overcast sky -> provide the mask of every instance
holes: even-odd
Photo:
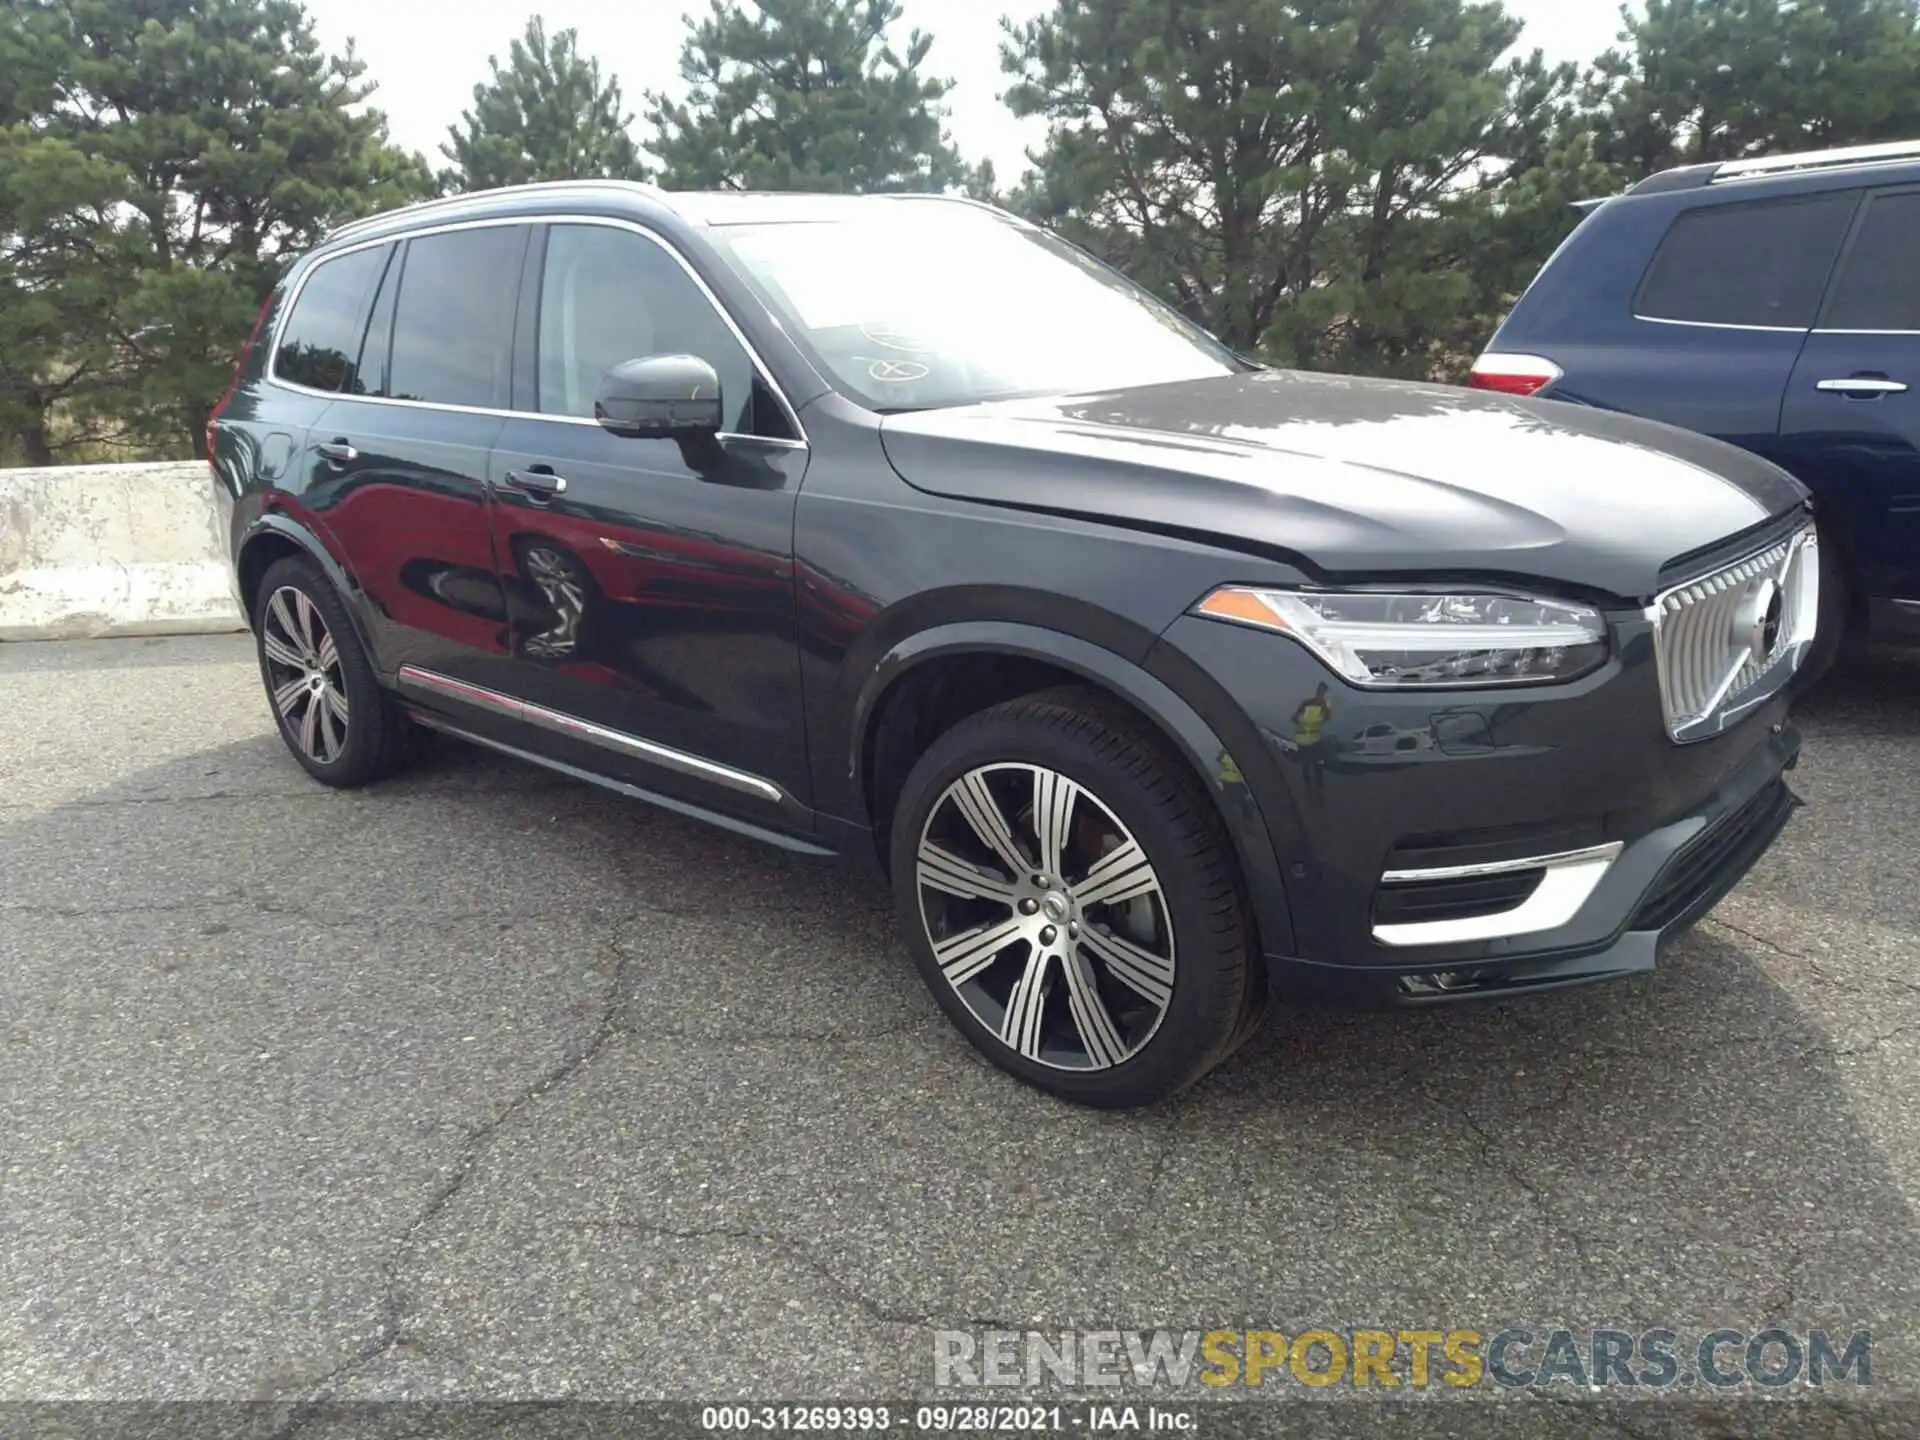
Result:
[[[473,84],[487,77],[487,57],[502,54],[535,10],[544,15],[549,32],[577,28],[583,48],[620,80],[629,108],[640,115],[644,89],[675,87],[686,0],[463,0],[457,8],[409,0],[305,0],[325,46],[336,51],[352,38],[379,88],[373,102],[387,111],[395,140],[438,163],[447,128],[470,103]],[[904,0],[905,21],[936,36],[927,68],[956,82],[949,100],[951,135],[966,159],[991,158],[1003,183],[1018,178],[1026,146],[1036,143],[1036,126],[1012,118],[996,98],[1006,83],[999,68],[1000,16],[1025,19],[1050,7],[1042,0]],[[1619,27],[1619,0],[1507,0],[1507,9],[1527,22],[1522,47],[1542,47],[1552,59],[1588,60],[1612,44]],[[644,143],[646,127],[636,120],[636,137]]]

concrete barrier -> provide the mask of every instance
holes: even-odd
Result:
[[[223,631],[243,628],[229,578],[226,544],[214,503],[210,471],[204,462],[167,462],[0,470],[0,641]]]

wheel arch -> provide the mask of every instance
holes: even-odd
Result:
[[[1258,802],[1214,727],[1180,693],[1130,659],[1085,638],[1029,624],[993,621],[961,621],[935,626],[898,641],[868,674],[856,699],[848,764],[852,790],[885,862],[888,819],[875,805],[876,749],[895,704],[936,666],[957,661],[1001,661],[1029,667],[1036,680],[1047,672],[1100,690],[1142,718],[1187,765],[1207,793],[1229,837],[1258,929],[1260,945],[1269,953],[1291,953],[1293,933],[1283,874]],[[969,714],[1011,696],[993,693]],[[1049,687],[1039,682],[1014,693]]]
[[[261,515],[248,529],[235,550],[236,577],[249,629],[256,628],[260,583],[269,568],[283,557],[298,556],[310,559],[318,565],[339,594],[361,644],[379,670],[379,657],[361,611],[361,594],[346,570],[333,556],[318,536],[294,519],[276,511]]]

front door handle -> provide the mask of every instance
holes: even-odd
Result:
[[[1816,387],[1820,392],[1844,394],[1851,398],[1872,399],[1885,395],[1906,393],[1910,387],[1905,383],[1882,375],[1861,374],[1850,377],[1824,380],[1817,383]]]
[[[506,473],[505,480],[507,485],[526,494],[537,504],[543,504],[567,490],[567,479],[552,470],[550,466],[538,465],[524,469],[511,470]]]
[[[332,441],[316,445],[317,452],[336,467],[350,463],[359,458],[359,452],[343,437],[339,437]]]

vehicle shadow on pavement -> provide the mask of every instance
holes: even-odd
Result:
[[[120,773],[78,801],[0,823],[0,958],[9,977],[0,1077],[20,1138],[2,1160],[0,1287],[22,1300],[18,1326],[0,1329],[3,1397],[693,1398],[929,1394],[935,1329],[1013,1328],[1550,1329],[1873,1329],[1876,1392],[1912,1392],[1920,1249],[1907,1202],[1907,1089],[1879,1067],[1901,1059],[1916,994],[1832,967],[1827,1009],[1810,1004],[1783,955],[1710,919],[1651,978],[1520,1002],[1396,1016],[1280,1009],[1257,1042],[1193,1091],[1155,1112],[1115,1115],[1072,1109],[1003,1078],[949,1031],[910,965],[883,892],[847,873],[448,744],[417,774],[353,795],[319,790],[264,736]],[[1898,730],[1913,711],[1876,704],[1872,722]],[[1514,1433],[1555,1433],[1557,1405]]]

